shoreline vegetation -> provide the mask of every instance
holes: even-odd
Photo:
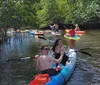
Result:
[[[81,30],[96,29],[100,29],[100,5],[99,0],[89,0],[86,2],[83,0],[22,0],[24,1],[19,0],[15,1],[16,0],[2,0],[4,1],[0,1],[0,35],[0,43],[3,40],[5,40],[7,36],[6,31],[7,33],[8,28],[14,28],[14,30],[22,29],[23,30],[28,29],[32,29],[45,30],[50,29],[49,26],[50,25],[55,23],[59,25],[59,29],[62,30],[66,29],[64,28],[69,28],[70,25],[75,24],[73,25],[78,24]],[[48,3],[49,1],[49,5]]]
[[[83,0],[63,0],[65,1],[59,0],[40,0],[27,0],[23,1],[19,0],[15,1],[14,0],[8,1],[10,0],[3,0],[5,1],[0,1],[1,6],[0,7],[0,29],[2,29],[6,30],[6,28],[13,28],[18,29],[25,28],[23,29],[30,28],[34,28],[43,29],[43,28],[55,23],[59,25],[70,24],[77,24],[83,28],[85,29],[94,28],[100,28],[100,5],[99,0],[89,0],[86,2]],[[49,1],[49,5],[48,3]]]

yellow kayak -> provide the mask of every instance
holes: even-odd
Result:
[[[64,37],[69,39],[78,40],[80,39],[80,37],[75,35],[76,36],[71,37],[66,35],[64,35]]]

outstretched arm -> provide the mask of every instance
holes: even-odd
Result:
[[[54,57],[49,57],[49,60],[52,62],[56,63],[60,63],[62,60],[64,53],[65,52],[61,51],[61,54],[59,59],[55,59]]]

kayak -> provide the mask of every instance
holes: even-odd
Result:
[[[56,32],[52,32],[53,35],[61,35],[61,33]]]
[[[36,33],[32,31],[29,32],[30,35],[34,35]]]
[[[73,72],[76,64],[76,52],[74,51],[74,49],[70,49],[69,52],[66,55],[68,55],[69,56],[69,60],[70,60],[69,63],[66,66],[63,66],[63,68],[61,69],[61,71],[56,75],[54,76],[51,76],[49,81],[48,80],[46,80],[47,82],[45,82],[45,84],[43,84],[43,85],[64,85],[68,80],[70,78]],[[34,80],[30,83],[30,85],[42,85],[41,82],[38,82],[38,81],[33,82]],[[44,81],[44,79],[40,79]],[[38,82],[38,84],[36,84]],[[40,84],[39,84],[40,83]]]
[[[82,35],[86,34],[86,31],[75,31],[75,35]],[[70,31],[68,30],[64,30],[68,33]]]
[[[49,80],[48,84],[47,82],[46,85],[63,85],[66,81],[67,83],[67,81],[71,76],[74,70],[76,63],[76,52],[72,49],[70,49],[69,52],[68,56],[69,54],[69,58],[70,62],[65,66],[63,68],[60,73],[52,78],[50,82]]]
[[[32,35],[44,35],[44,32],[36,32],[30,31],[29,34]]]
[[[69,39],[78,40],[80,39],[80,37],[76,35],[72,37],[68,36],[65,34],[64,37]]]
[[[28,30],[18,30],[20,29],[16,30],[16,32],[26,33],[30,31]]]
[[[86,34],[86,31],[75,31],[76,34]]]

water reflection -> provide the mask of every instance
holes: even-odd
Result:
[[[39,49],[41,45],[45,44],[49,44],[51,46],[53,43],[47,40],[39,39],[38,36],[29,35],[28,33],[19,33],[12,36],[10,36],[8,42],[7,42],[0,46],[1,51],[0,54],[0,85],[29,85],[30,82],[38,72],[38,71],[35,67],[35,63],[34,59],[28,59],[21,61],[15,59],[19,59],[23,57],[30,57],[34,56],[34,55],[39,53]],[[81,39],[77,41],[76,46],[78,49],[85,48],[92,48],[92,50],[85,50],[85,51],[90,53],[95,57],[88,56],[87,54],[77,53],[78,58],[77,59],[77,64],[73,74],[71,78],[66,85],[99,85],[100,83],[100,62],[99,64],[100,58],[100,45],[99,47],[100,41],[100,35],[99,31],[95,31],[89,30],[91,31],[87,31],[87,34],[83,36],[81,36]],[[43,36],[48,39],[56,41],[54,40],[58,38],[60,38],[59,37],[63,39],[65,45],[66,44],[67,46],[68,42],[67,39],[63,38],[63,34],[62,36],[54,36],[49,33],[45,33],[47,34]],[[11,61],[5,62],[8,60],[10,60]],[[10,59],[14,59],[12,60]]]

